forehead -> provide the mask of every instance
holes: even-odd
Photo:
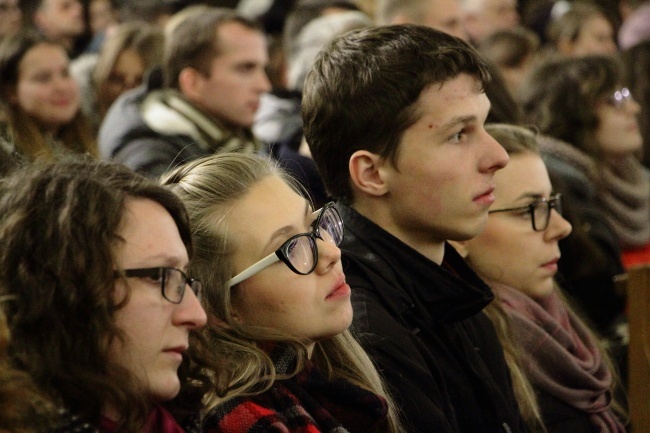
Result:
[[[445,125],[454,119],[474,117],[478,121],[483,122],[488,114],[490,103],[482,88],[480,80],[472,75],[463,73],[442,83],[433,83],[424,89],[416,102],[416,108],[420,115],[420,119],[432,123],[430,129],[434,130]]]
[[[23,70],[35,66],[42,64],[50,65],[55,60],[68,60],[67,55],[62,47],[46,42],[42,42],[33,46],[28,50],[25,53],[19,64],[19,70]]]
[[[257,29],[251,28],[237,21],[228,21],[219,25],[216,30],[218,49],[221,55],[225,55],[237,53],[243,53],[254,52],[261,47],[266,48],[266,40],[262,32]]]
[[[547,197],[551,194],[551,184],[546,167],[540,155],[527,151],[521,153],[511,154],[508,165],[495,173],[496,188],[495,199],[495,207],[499,207],[502,205],[510,205],[515,200],[521,197],[525,194]]]

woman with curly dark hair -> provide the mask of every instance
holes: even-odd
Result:
[[[206,315],[200,304],[201,283],[187,276],[192,247],[187,216],[183,205],[173,193],[119,165],[81,160],[52,163],[39,162],[15,172],[3,181],[0,194],[0,295],[8,300],[3,306],[12,336],[8,349],[12,365],[31,376],[37,387],[61,410],[53,421],[55,431],[146,432],[177,432],[198,430],[198,411],[209,380],[200,373],[201,341],[195,332],[206,323]]]

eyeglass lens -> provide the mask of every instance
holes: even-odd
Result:
[[[202,291],[202,284],[198,281],[189,279],[184,273],[177,269],[173,268],[164,268],[163,283],[163,294],[170,302],[179,303],[182,301],[186,287],[189,284],[192,290],[199,299]]]
[[[562,214],[560,197],[558,195],[547,200],[538,202],[533,205],[533,229],[536,231],[541,231],[545,230],[548,226],[550,219],[551,210],[554,208],[560,214]]]
[[[317,260],[318,251],[313,237],[307,234],[294,237],[287,246],[285,251],[289,260],[298,272],[307,274],[312,271]],[[318,225],[313,232],[325,241],[339,245],[343,238],[343,229],[340,217],[334,208],[325,208],[319,217],[318,221]]]

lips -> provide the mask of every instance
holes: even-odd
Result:
[[[473,201],[482,204],[490,205],[494,202],[495,196],[494,198],[494,193],[495,187],[488,188],[489,189],[473,198]]]
[[[325,299],[331,299],[348,296],[351,292],[350,286],[345,282],[345,278],[340,278],[337,282],[332,290],[328,294]]]

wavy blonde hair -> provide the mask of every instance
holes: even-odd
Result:
[[[240,153],[224,153],[193,161],[173,171],[162,180],[184,201],[190,217],[195,249],[192,264],[192,275],[202,280],[206,289],[204,296],[204,307],[210,318],[211,324],[204,331],[209,342],[224,364],[213,372],[215,387],[206,399],[206,411],[232,397],[260,394],[269,389],[276,380],[289,378],[301,371],[308,359],[304,341],[275,329],[249,325],[233,320],[232,308],[233,290],[226,285],[234,271],[232,256],[235,249],[234,239],[229,230],[228,213],[234,203],[243,198],[252,187],[264,179],[273,176],[280,178],[298,194],[305,195],[297,183],[268,158]],[[315,343],[311,361],[329,377],[344,379],[387,399],[389,411],[385,432],[400,432],[395,408],[374,365],[350,332],[347,330],[335,337]],[[292,349],[298,357],[295,369],[285,374],[278,374],[271,358],[263,348],[266,343],[280,344]]]

